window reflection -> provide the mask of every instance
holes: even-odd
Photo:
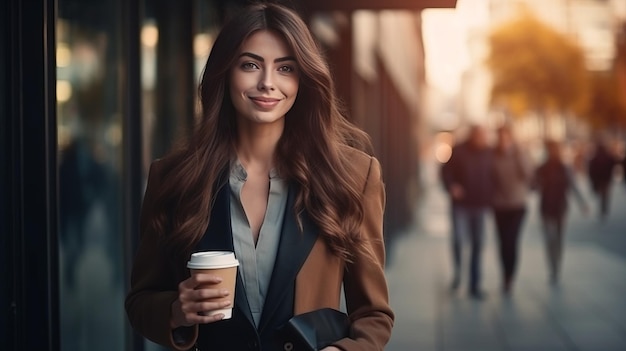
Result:
[[[56,49],[57,71],[58,146],[59,226],[61,350],[124,350],[125,315],[123,310],[124,292],[122,258],[121,186],[120,173],[122,148],[120,78],[117,71],[120,62],[119,39],[120,22],[116,20],[116,7],[110,3],[94,8],[93,4],[84,5],[70,0],[59,0]]]
[[[162,156],[167,152],[174,140],[190,128],[195,114],[199,112],[199,103],[196,91],[202,71],[208,57],[220,24],[216,0],[191,0],[191,8],[181,3],[174,5],[168,3],[146,0],[144,4],[145,18],[142,19],[140,36],[141,50],[142,126],[143,172],[147,174],[151,161]],[[161,351],[166,349],[147,340],[145,344],[145,351]],[[187,44],[185,37],[190,32],[192,37]]]
[[[102,2],[90,0],[57,0],[58,16],[56,24],[57,100],[59,226],[61,350],[123,350],[127,348],[126,320],[124,300],[127,289],[125,282],[124,251],[125,235],[139,235],[124,232],[122,184],[122,155],[130,150],[123,150],[122,111],[127,75],[141,75],[141,90],[143,170],[146,175],[150,161],[166,152],[174,137],[189,129],[193,121],[193,105],[197,102],[196,87],[220,23],[219,0],[191,0],[193,7],[182,6],[189,2],[170,3],[147,0],[129,0],[141,3],[143,18],[130,19],[140,21],[141,66],[139,72],[124,72],[119,69],[127,66],[121,47],[124,37],[133,34],[125,32],[120,6],[124,1]],[[162,349],[147,341],[145,349],[150,351]]]

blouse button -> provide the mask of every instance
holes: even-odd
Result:
[[[294,346],[292,342],[286,342],[284,345],[284,351],[293,351]]]

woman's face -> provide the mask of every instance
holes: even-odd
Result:
[[[231,69],[230,78],[230,96],[236,112],[239,123],[271,124],[276,122],[283,123],[285,114],[290,110],[294,103],[298,92],[299,82],[299,73],[297,64],[293,55],[283,38],[274,32],[263,30],[255,33],[243,42],[234,65]]]

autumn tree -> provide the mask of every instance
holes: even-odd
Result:
[[[588,111],[586,116],[590,124],[594,129],[607,130],[618,132],[626,130],[626,21],[622,26],[616,37],[616,56],[613,63],[613,67],[609,71],[603,72],[595,72],[591,75],[592,89],[591,98]]]
[[[487,62],[492,74],[493,82],[491,97],[492,104],[503,107],[514,116],[521,116],[532,111],[543,118],[553,115],[562,115],[566,113],[581,115],[586,111],[589,100],[589,90],[588,77],[582,49],[566,35],[552,28],[535,17],[528,11],[522,11],[520,15],[512,20],[496,27],[489,35],[490,52]]]
[[[599,130],[621,130],[626,129],[626,97],[622,95],[623,93],[619,88],[617,77],[612,70],[607,72],[595,72],[591,75],[592,91],[589,108],[585,116],[592,128]]]

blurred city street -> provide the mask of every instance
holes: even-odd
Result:
[[[501,351],[549,351],[626,350],[626,218],[626,185],[617,180],[612,187],[612,203],[610,216],[603,222],[597,217],[597,206],[589,190],[586,178],[580,177],[578,183],[590,206],[589,213],[584,214],[575,203],[571,204],[567,222],[561,284],[552,287],[548,282],[543,242],[537,210],[537,198],[531,197],[520,245],[520,253],[517,279],[511,297],[504,297],[500,291],[500,270],[493,224],[489,223],[483,254],[483,288],[488,295],[484,301],[469,299],[465,285],[454,294],[449,289],[451,276],[449,242],[448,200],[438,180],[436,166],[429,164],[423,167],[424,194],[419,206],[417,224],[397,239],[389,249],[390,255],[387,270],[391,303],[396,313],[396,322],[388,351]]]

